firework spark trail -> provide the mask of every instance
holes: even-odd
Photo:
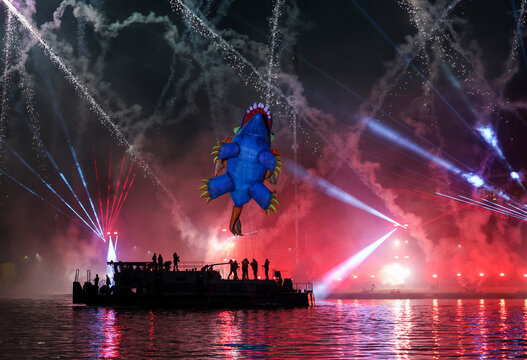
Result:
[[[120,205],[117,210],[117,214],[114,219],[115,220],[111,223],[111,227],[113,227],[121,211],[122,207],[125,202],[131,187],[132,187],[133,183],[138,172],[140,168],[138,167],[136,167],[134,174],[123,199]]]
[[[291,107],[294,112],[298,114],[298,110],[291,104],[285,95],[281,90],[264,79],[262,75],[257,71],[256,67],[215,32],[201,19],[191,10],[179,0],[170,0],[171,5],[176,9],[180,9],[184,16],[189,20],[196,31],[205,37],[207,34],[214,44],[225,52],[227,59],[233,62],[232,66],[242,74],[243,69],[247,67],[253,72],[257,79],[259,85],[255,85],[256,89],[262,91],[262,84],[266,87],[273,89],[281,98],[285,99],[287,104]],[[417,134],[418,137],[466,168],[470,170],[470,168],[429,141],[421,136]],[[380,107],[372,103],[345,85],[339,82],[338,83],[364,102],[377,109],[380,109]],[[382,112],[392,119],[406,128],[412,130],[406,125],[381,109]],[[302,116],[303,120],[308,124],[319,134],[323,135],[323,133],[310,123],[306,117]],[[450,105],[451,110],[460,116],[457,112],[439,92],[438,96],[443,99],[447,105]],[[392,41],[393,45],[397,48],[400,55],[407,59],[405,55]],[[351,1],[357,6],[362,9],[354,0]],[[477,138],[485,144],[478,136]],[[376,27],[381,31],[383,29]],[[385,38],[389,39],[386,34]],[[416,70],[420,73],[419,69]],[[430,84],[433,89],[434,87]]]
[[[25,68],[21,68],[19,72],[21,79],[20,83],[22,88],[22,93],[25,99],[25,108],[27,113],[34,132],[37,134],[37,138],[33,136],[32,141],[33,150],[35,151],[38,159],[41,172],[45,172],[47,169],[45,159],[46,156],[37,139],[40,136],[41,132],[39,119],[39,115],[36,110],[34,104],[35,91],[34,90],[31,83],[30,76],[27,72]]]
[[[308,66],[322,75],[368,106],[392,120],[410,132],[415,136],[422,140],[443,154],[471,172],[475,172],[471,168],[436,145],[422,136],[414,132],[414,130],[404,123],[389,113],[382,109],[382,107],[367,99],[354,90],[308,60],[300,55],[297,55],[298,59]],[[303,120],[312,127],[315,132],[322,136],[326,136],[317,127],[312,124],[301,114],[298,111],[287,99],[283,97],[283,93],[279,91],[277,93],[286,100],[286,102],[296,114],[300,115]],[[230,10],[231,14],[252,28],[265,35],[263,31],[251,24],[242,17]],[[458,0],[450,5],[445,12],[445,16],[450,11],[457,5]],[[350,126],[346,123],[343,123],[337,119],[335,120],[346,126]],[[330,142],[328,145],[333,146]]]
[[[103,236],[95,229],[96,227],[92,220],[93,228],[86,222],[84,218],[79,215],[72,207],[69,203],[60,196],[49,183],[44,180],[20,155],[6,142],[2,139],[0,139],[0,142],[32,173],[53,193],[82,221],[99,237]],[[61,172],[60,176],[65,180]],[[89,215],[87,214],[87,215],[89,219]]]
[[[11,104],[15,110],[19,115],[22,119],[25,124],[31,132],[41,148],[50,162],[57,171],[60,177],[63,181],[74,197],[77,201],[79,205],[95,228],[97,227],[73,189],[60,169],[58,165],[51,154],[47,149],[43,143],[41,139],[35,132],[31,124],[23,112],[12,98],[9,92],[7,92],[8,97]],[[8,146],[6,142],[0,137],[0,142],[7,146]],[[5,89],[4,85],[1,87]]]
[[[94,163],[94,167],[96,179],[97,191],[100,209],[100,216],[103,229],[103,235],[105,230],[107,229],[107,224],[104,223],[104,215],[100,190],[98,172],[97,167],[95,149],[93,145],[92,147],[92,151]]]
[[[440,27],[446,17],[462,0],[455,0],[447,6],[431,27],[428,29],[422,29],[419,25],[419,21],[414,21],[418,30],[424,39],[420,42],[415,50],[407,57],[412,61],[422,52],[427,44],[432,38],[435,33],[440,30]],[[392,82],[391,86],[386,86],[383,92],[377,96],[378,100],[379,106],[383,106],[384,100],[394,86],[399,83],[403,76],[407,71],[410,63],[401,59],[394,68],[390,69],[390,74],[397,74],[397,77]],[[425,38],[427,34],[429,38]],[[373,114],[377,114],[374,111]]]
[[[75,90],[89,103],[91,110],[95,113],[110,132],[117,140],[122,147],[138,160],[145,173],[153,180],[155,184],[161,187],[169,196],[172,201],[174,200],[173,194],[162,184],[160,179],[147,164],[142,155],[135,147],[131,145],[119,128],[112,120],[110,116],[105,112],[95,99],[91,93],[86,87],[72,72],[69,68],[29,22],[8,0],[1,0],[5,5],[11,14],[15,16],[18,20],[31,34],[49,57],[58,67],[64,74],[67,80],[73,85]]]
[[[31,34],[37,41],[44,51],[63,73],[68,81],[73,85],[75,89],[89,104],[92,111],[98,116],[100,120],[117,139],[120,145],[124,147],[138,162],[146,174],[167,196],[167,200],[170,200],[172,214],[175,221],[179,223],[182,229],[184,228],[188,235],[188,239],[200,233],[193,225],[189,218],[183,212],[181,208],[175,200],[175,197],[171,190],[167,187],[150,167],[143,157],[139,150],[130,144],[124,135],[110,117],[97,102],[93,96],[55,52],[40,35],[37,31],[19,11],[7,0],[1,0],[9,10]]]
[[[281,97],[287,101],[287,96],[277,87],[267,81],[261,73],[257,70],[255,66],[244,57],[240,52],[235,49],[224,39],[219,35],[180,0],[169,0],[174,9],[179,9],[190,23],[194,30],[203,36],[207,36],[212,40],[213,44],[225,52],[227,59],[230,61],[233,68],[243,74],[243,68],[249,68],[256,77],[257,82],[256,89],[260,91],[267,88],[271,89]]]
[[[117,210],[119,209],[123,195],[125,192],[126,187],[127,189],[128,179],[129,181],[131,171],[133,167],[134,163],[133,158],[128,172],[120,194],[117,203],[115,210],[116,210],[112,215],[110,222],[111,224],[115,223],[115,219],[117,216],[118,215]]]
[[[269,84],[275,84],[277,77],[277,66],[278,61],[277,60],[276,49],[281,36],[280,30],[278,26],[280,17],[282,12],[283,0],[275,0],[275,5],[273,9],[273,15],[270,21],[270,25],[271,39],[268,59],[267,74]],[[272,89],[268,86],[265,97],[265,101],[266,105],[271,105],[271,97]]]
[[[431,81],[425,76],[421,69],[414,64],[412,60],[408,58],[395,42],[391,39],[365,10],[360,6],[356,0],[351,0],[352,2],[359,10],[369,21],[373,26],[385,39],[396,51],[415,71],[421,78],[429,87],[439,98],[454,114],[476,137],[481,143],[487,147],[489,146],[477,133],[473,128],[464,118],[454,107]]]
[[[71,217],[63,211],[57,207],[46,200],[46,199],[39,195],[34,191],[29,188],[12,176],[0,168],[0,173],[5,176],[12,180],[15,183],[26,190],[39,199],[69,219],[75,222],[80,225],[83,225],[80,223],[75,219]],[[91,230],[95,233],[95,230],[85,223],[90,229]]]
[[[171,63],[169,69],[170,73],[166,83],[165,84],[163,88],[160,96],[157,102],[156,106],[154,110],[154,114],[158,113],[159,112],[162,105],[163,100],[165,97],[172,83],[175,76],[175,74],[176,66],[175,68],[177,58],[175,49],[172,56],[172,58]]]
[[[5,139],[6,135],[7,119],[9,104],[8,94],[10,83],[10,75],[9,71],[10,59],[10,51],[12,46],[13,32],[13,18],[10,12],[7,12],[6,25],[4,48],[4,66],[2,78],[3,85],[1,93],[0,104],[1,107],[0,112],[0,139]],[[3,149],[0,149],[0,158],[3,163],[5,155]]]
[[[524,61],[526,66],[527,66],[527,55],[523,38],[523,32],[522,34],[521,24],[516,7],[515,0],[511,0],[511,4],[513,11],[514,18],[516,23],[516,30],[520,45],[521,45],[522,52]]]
[[[99,221],[96,210],[89,192],[86,181],[84,176],[80,165],[75,151],[69,135],[65,121],[63,117],[62,112],[58,103],[54,89],[48,77],[44,76],[44,80],[51,96],[52,102],[54,106],[56,114],[59,119],[69,147],[72,156],[79,175],[87,196],[90,204],[99,229],[101,234],[103,234],[103,230]]]

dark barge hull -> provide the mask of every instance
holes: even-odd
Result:
[[[132,306],[182,308],[263,308],[286,307],[306,307],[314,305],[314,297],[312,289],[295,290],[291,279],[285,279],[283,284],[270,280],[223,280],[217,271],[122,271],[115,274],[115,285],[108,291],[104,287],[99,290],[90,282],[86,282],[83,287],[77,280],[73,284],[73,303],[95,306]]]
[[[203,296],[130,296],[106,295],[90,296],[73,303],[95,306],[129,306],[152,307],[183,308],[199,308],[203,309],[212,308],[264,308],[287,307],[307,307],[313,305],[313,301],[312,294],[304,293],[299,293],[295,294],[284,294],[271,297],[254,297],[225,295]]]

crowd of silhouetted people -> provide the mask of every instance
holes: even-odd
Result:
[[[138,271],[180,271],[178,266],[180,259],[175,251],[173,254],[173,261],[164,261],[162,255],[154,253],[152,257],[152,262],[146,263],[127,263],[110,261],[109,265],[112,266],[115,274],[122,273],[124,275]],[[257,260],[253,258],[251,262],[245,257],[241,262],[242,276],[241,280],[249,280],[249,266],[251,267],[254,279],[255,280],[259,279],[258,274],[259,266]],[[105,294],[111,294],[114,288],[111,284],[110,276],[107,273],[105,283],[99,288],[100,279],[97,273],[94,279],[93,289],[98,293]],[[239,265],[237,260],[231,259],[228,263],[230,266],[230,272],[227,279],[239,280],[238,273]],[[269,280],[269,259],[266,259],[262,267],[264,270],[265,280]],[[283,282],[281,272],[277,269],[274,273],[274,280],[281,286]],[[213,265],[221,265],[226,263],[221,264],[205,265],[200,271],[213,271]],[[92,285],[90,280],[85,284],[85,288],[89,284],[90,288]],[[197,271],[196,267],[191,271]]]
[[[251,262],[246,258],[244,258],[241,263],[242,273],[242,280],[249,280],[249,266],[251,266],[253,274],[255,280],[258,279],[258,262],[253,258]],[[230,279],[232,275],[234,280],[239,280],[238,273],[239,265],[237,261],[231,259],[229,262],[230,268],[230,272],[227,279]],[[265,279],[269,281],[269,266],[270,262],[267,258],[262,266],[264,269]],[[275,276],[276,280],[281,279],[281,275],[279,271],[275,271]]]
[[[158,255],[157,256],[155,252],[152,257],[151,269],[155,270],[164,271],[170,271],[172,267],[172,271],[179,271],[178,264],[180,262],[180,258],[175,251],[173,254],[173,261],[164,261],[164,260],[161,254]]]

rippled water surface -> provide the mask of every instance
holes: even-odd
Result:
[[[69,296],[32,300],[0,300],[0,359],[53,358],[172,358],[176,357],[223,358],[430,358],[438,357],[519,358],[527,357],[527,301],[521,300],[346,300],[318,301],[314,308],[267,310],[220,310],[202,311],[72,306]]]

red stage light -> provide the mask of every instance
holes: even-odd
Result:
[[[484,273],[480,273],[479,276],[482,277],[484,276]]]
[[[498,274],[502,277],[506,275],[503,273]]]
[[[457,273],[457,276],[460,277],[461,275],[461,273]]]
[[[433,274],[432,276],[433,278],[437,278],[437,274]]]
[[[114,232],[114,235],[117,235],[118,233],[119,232]]]

